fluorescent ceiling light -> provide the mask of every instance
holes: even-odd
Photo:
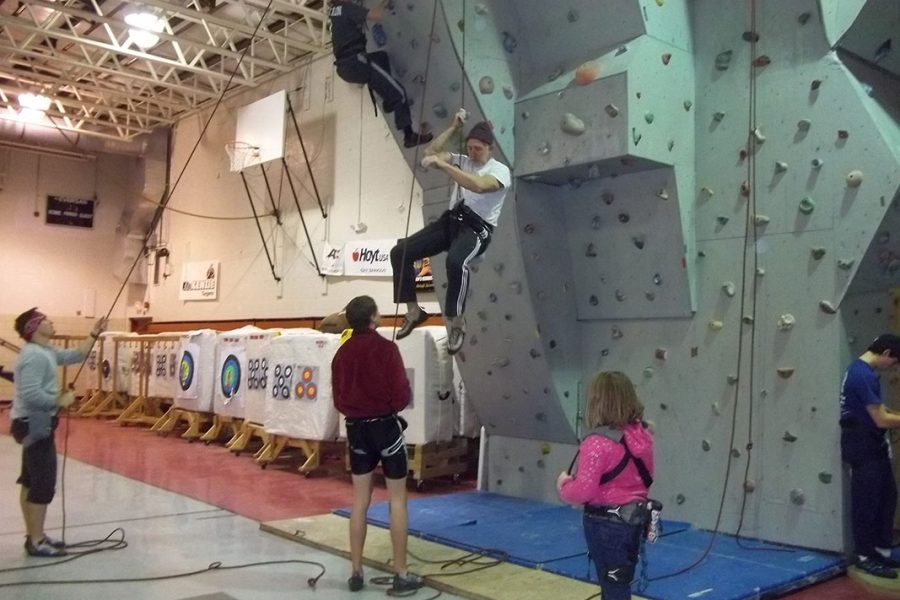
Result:
[[[125,16],[125,21],[129,26],[129,32],[130,40],[136,45],[143,50],[147,50],[156,45],[159,39],[158,33],[163,31],[165,24],[165,20],[152,13],[139,12],[137,13],[131,13]]]

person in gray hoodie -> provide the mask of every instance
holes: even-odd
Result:
[[[57,366],[82,362],[106,326],[106,318],[101,318],[96,322],[89,336],[77,348],[63,349],[53,347],[50,342],[56,332],[52,321],[35,307],[19,315],[15,321],[15,331],[27,342],[20,352],[14,370],[14,394],[11,412],[11,432],[16,441],[22,444],[22,468],[17,483],[21,484],[20,502],[26,529],[25,551],[31,556],[54,557],[66,555],[65,543],[46,536],[44,529],[47,507],[55,495],[57,460],[54,435],[58,420],[57,415],[60,408],[66,408],[74,402],[74,392],[60,389],[57,377]]]

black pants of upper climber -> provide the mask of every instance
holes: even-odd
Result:
[[[389,58],[384,51],[368,53],[361,53],[336,60],[335,65],[338,76],[343,80],[349,83],[364,84],[368,85],[369,89],[382,99],[384,113],[393,113],[396,127],[401,132],[411,125],[410,109],[406,92],[401,83],[391,75]]]
[[[897,505],[898,495],[891,461],[883,434],[871,428],[842,426],[841,435],[842,460],[850,466],[851,472],[850,482],[851,520],[855,554],[875,557],[875,548],[891,548],[894,514]]]
[[[469,263],[485,251],[490,242],[491,231],[487,225],[469,224],[461,221],[455,212],[445,211],[438,220],[427,225],[421,230],[406,238],[402,239],[392,248],[390,257],[393,269],[394,301],[400,303],[416,301],[414,261],[447,251],[446,268],[448,282],[444,312],[446,317],[454,317],[463,314],[467,295],[470,275]]]

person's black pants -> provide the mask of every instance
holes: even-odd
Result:
[[[463,222],[450,211],[445,211],[437,221],[427,225],[423,229],[404,239],[400,239],[391,251],[391,261],[393,269],[394,293],[394,302],[401,303],[416,301],[414,261],[433,256],[447,250],[446,267],[448,283],[444,313],[447,317],[453,317],[463,314],[468,290],[470,274],[469,264],[472,260],[485,251],[490,241],[490,231],[486,225],[471,225]]]
[[[402,131],[411,126],[410,108],[406,92],[401,83],[392,76],[388,56],[384,51],[369,53],[361,53],[336,60],[335,64],[338,76],[343,80],[349,83],[364,84],[368,85],[369,89],[381,98],[384,112],[389,113],[393,112],[396,128]]]
[[[891,549],[894,514],[898,497],[892,466],[883,433],[862,426],[852,427],[842,427],[841,438],[842,460],[850,466],[851,472],[850,483],[851,521],[855,554],[865,556],[876,556],[875,547]]]

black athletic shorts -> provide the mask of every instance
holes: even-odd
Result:
[[[385,478],[390,479],[402,479],[408,475],[408,461],[402,423],[398,417],[392,415],[367,419],[347,419],[347,437],[350,450],[350,458],[351,472],[356,475],[369,474],[381,462]]]
[[[54,497],[57,474],[57,454],[55,446],[55,436],[53,432],[49,437],[23,448],[21,472],[17,482],[29,490],[26,497],[28,502],[35,504],[50,504]],[[15,419],[11,425],[11,432],[17,441],[21,441],[28,432],[28,425],[26,421]],[[53,431],[55,432],[57,420],[54,416],[53,423]]]

